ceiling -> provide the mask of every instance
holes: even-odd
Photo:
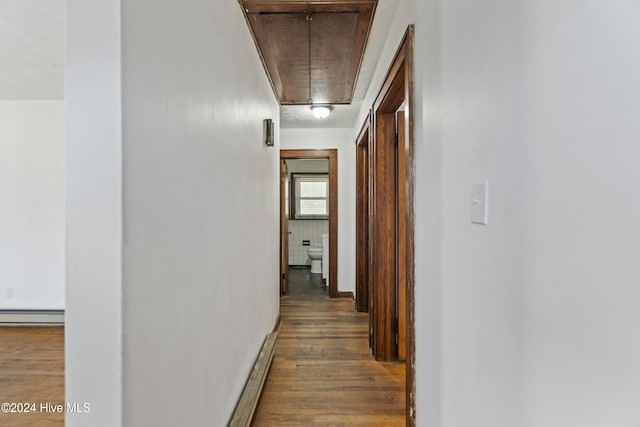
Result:
[[[325,119],[319,120],[312,115],[309,106],[293,105],[281,105],[280,110],[280,126],[284,128],[353,128],[358,117],[359,111],[370,84],[388,34],[390,30],[393,18],[396,12],[399,0],[379,0],[376,8],[374,17],[355,86],[351,104],[343,105],[334,105],[331,115]]]
[[[64,14],[65,0],[0,0],[0,100],[25,100],[64,99]],[[327,119],[319,120],[313,117],[308,106],[286,105],[281,107],[280,127],[291,128],[349,128],[353,127],[371,80],[398,4],[398,0],[379,0],[355,86],[351,104],[334,106],[332,113]]]
[[[316,3],[287,0],[243,0],[243,8],[250,28],[274,91],[281,105],[346,104],[350,103],[371,24],[377,0],[346,1],[342,0],[326,0],[321,3]]]

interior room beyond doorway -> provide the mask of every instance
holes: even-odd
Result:
[[[281,228],[280,257],[281,279],[280,287],[281,295],[286,295],[291,277],[298,280],[296,291],[301,291],[300,286],[306,286],[305,293],[311,291],[310,285],[325,285],[329,297],[338,297],[337,266],[337,150],[281,150],[281,180],[280,198],[281,210]]]

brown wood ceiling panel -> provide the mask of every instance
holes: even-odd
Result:
[[[329,103],[351,102],[355,81],[359,66],[361,53],[356,51],[357,35],[358,13],[341,12],[343,13],[325,13],[313,15],[312,32],[311,70],[312,94],[314,102]]]
[[[309,92],[309,33],[311,37],[311,93],[314,103],[347,104],[351,102],[377,0],[352,1],[347,3],[334,1],[310,2],[272,0],[268,1],[253,0],[242,3],[245,14],[275,93],[282,105],[308,104]],[[310,25],[307,20],[308,15],[313,17]]]
[[[286,13],[297,12],[301,13],[334,12],[343,12],[356,11],[364,13],[368,11],[372,11],[378,0],[239,0],[246,13],[259,13],[263,12],[282,13]]]

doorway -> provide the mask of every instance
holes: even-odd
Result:
[[[328,242],[329,252],[327,257],[323,257],[322,263],[328,262],[327,280],[328,284],[328,296],[332,298],[339,298],[337,272],[337,260],[338,248],[337,243],[338,221],[338,166],[337,149],[329,149],[325,150],[280,150],[281,175],[280,196],[280,231],[281,235],[280,244],[280,287],[281,295],[286,292],[290,272],[288,268],[289,216],[290,212],[287,206],[288,197],[287,192],[291,185],[284,177],[287,169],[286,162],[292,160],[315,159],[326,159],[328,163],[328,185],[329,189],[328,204],[329,217],[328,222]]]
[[[283,246],[288,249],[282,253],[283,264],[286,268],[286,276],[287,287],[284,293],[288,296],[327,296],[328,274],[328,255],[324,254],[328,248],[329,210],[328,159],[282,159],[282,169],[287,171],[283,190],[285,202],[283,220]]]
[[[370,296],[369,268],[371,261],[371,248],[369,244],[370,226],[369,218],[371,214],[370,209],[370,149],[372,112],[370,111],[356,140],[356,292],[355,307],[358,312],[369,312],[371,303]],[[371,316],[370,315],[369,336],[371,345],[372,331]]]
[[[357,141],[357,201],[367,203],[366,216],[363,206],[357,209],[357,266],[358,290],[369,293],[370,341],[372,353],[378,361],[405,361],[406,377],[407,426],[415,426],[415,343],[414,310],[414,148],[413,125],[414,96],[413,41],[413,27],[410,25],[394,58],[372,110]]]

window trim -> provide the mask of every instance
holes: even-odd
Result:
[[[290,205],[289,208],[289,219],[294,220],[325,220],[329,219],[330,205],[330,195],[329,174],[322,172],[294,172],[290,173],[289,198]],[[299,176],[319,177],[326,178],[327,192],[326,197],[322,198],[317,198],[326,200],[327,208],[327,215],[309,215],[299,216],[297,212],[298,198],[296,188],[297,188],[296,181]]]

